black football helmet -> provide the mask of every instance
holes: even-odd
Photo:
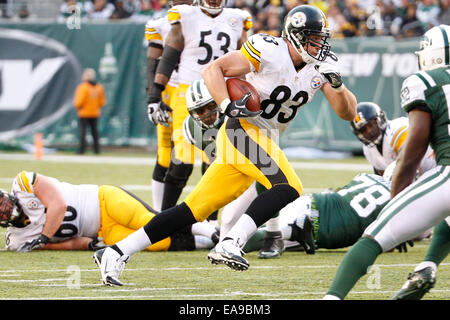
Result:
[[[315,63],[324,61],[328,55],[331,47],[328,42],[330,35],[330,31],[328,28],[328,22],[326,16],[319,8],[309,5],[300,5],[290,10],[286,15],[282,32],[282,37],[286,38],[294,47],[301,56],[305,63]],[[309,46],[320,48],[319,52],[315,55],[311,55],[308,51]]]
[[[25,215],[20,204],[17,199],[17,198],[5,191],[0,190],[0,227],[7,227],[11,226],[18,227],[24,227],[30,223],[29,219]]]
[[[376,104],[372,102],[359,102],[356,107],[356,115],[354,119],[351,123],[351,127],[354,133],[358,138],[361,142],[368,146],[376,145],[377,147],[382,142],[384,133],[386,129],[388,124],[386,115],[384,111]]]

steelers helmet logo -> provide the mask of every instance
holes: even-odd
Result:
[[[306,22],[306,18],[307,20],[305,13],[301,12],[297,12],[293,14],[291,18],[291,22],[292,26],[298,28],[304,26]]]

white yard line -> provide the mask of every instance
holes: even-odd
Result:
[[[126,268],[123,272],[142,271],[180,271],[203,270],[212,270],[215,266],[207,266],[203,267],[165,267],[145,268]],[[339,265],[294,265],[286,266],[252,266],[251,269],[283,269],[287,268],[300,269],[314,269],[333,268],[337,268]],[[11,275],[6,275],[9,273],[15,274],[20,273],[25,273],[27,274],[35,272],[47,272],[51,273],[58,272],[62,272],[67,273],[67,269],[23,269],[21,270],[8,269],[4,270],[0,270],[0,277],[6,277]],[[373,266],[384,267],[415,267],[417,264],[376,264]],[[100,271],[96,268],[92,269],[80,269],[81,272],[98,272]],[[441,263],[439,267],[446,266],[450,266],[450,263]],[[220,268],[222,266],[216,266],[216,267]],[[225,266],[222,267],[226,268]]]
[[[109,164],[144,165],[153,166],[156,161],[154,157],[143,158],[127,157],[89,156],[65,155],[45,155],[39,160],[35,160],[33,155],[29,154],[8,154],[0,154],[0,160],[11,160],[32,161],[53,162],[76,163],[86,163]],[[333,170],[356,171],[360,172],[365,171],[372,172],[372,167],[368,164],[347,163],[325,162],[305,162],[292,160],[290,163],[294,168],[299,169],[326,170]],[[197,166],[201,165],[201,162],[196,162]]]

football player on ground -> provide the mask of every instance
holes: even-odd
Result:
[[[0,226],[7,227],[6,236],[6,250],[25,252],[40,248],[60,250],[97,250],[107,245],[111,245],[127,236],[147,223],[158,213],[133,194],[121,188],[107,185],[73,185],[56,179],[32,172],[21,171],[16,177],[13,182],[11,194],[0,191]],[[179,230],[171,236],[146,248],[148,251],[185,250],[211,248],[214,244],[211,238],[216,229],[208,223],[195,224]]]
[[[195,80],[201,79],[201,72],[207,64],[228,52],[236,49],[247,39],[246,33],[252,26],[252,18],[248,12],[240,9],[224,8],[225,0],[199,0],[194,6],[183,5],[173,6],[168,13],[168,18],[171,28],[166,40],[161,59],[157,67],[153,85],[150,89],[148,103],[148,112],[149,118],[152,122],[165,124],[169,122],[170,114],[164,110],[165,106],[161,102],[161,93],[165,88],[176,66],[178,66],[178,84],[172,105],[171,103],[173,132],[172,137],[174,152],[167,172],[164,179],[164,188],[162,204],[162,210],[175,206],[193,170],[193,164],[197,155],[201,156],[204,161],[205,156],[196,148],[190,144],[183,138],[182,127],[183,121],[188,115],[185,98],[187,87]]]
[[[384,111],[376,104],[372,102],[359,102],[357,106],[355,119],[351,123],[351,127],[354,133],[363,144],[363,152],[365,157],[373,167],[376,174],[383,175],[388,166],[396,160],[404,145],[408,133],[409,121],[407,117],[400,117],[392,120],[388,120]],[[419,175],[435,167],[436,163],[432,149],[429,147],[421,163],[419,170]]]
[[[450,250],[450,202],[446,201],[450,192],[450,65],[450,25],[441,25],[432,28],[425,33],[417,52],[420,71],[404,80],[400,96],[403,109],[408,112],[409,128],[404,148],[399,157],[393,177],[391,192],[392,199],[375,221],[366,228],[362,237],[344,256],[325,299],[343,299],[374,262],[381,253],[389,250],[399,244],[420,234],[434,225],[433,236],[425,262],[420,264],[402,289],[394,298],[421,298],[434,284],[437,267],[447,256]],[[437,166],[424,174],[413,183],[417,169],[430,143],[436,156]]]
[[[157,130],[157,159],[152,177],[152,191],[153,207],[157,212],[161,212],[164,187],[164,180],[170,163],[172,148],[172,138],[173,126],[169,116],[171,112],[170,106],[174,97],[174,93],[178,83],[177,74],[177,70],[174,70],[165,88],[161,93],[161,99],[162,105],[160,109],[152,114]],[[152,87],[157,67],[163,52],[164,45],[171,28],[167,15],[157,19],[152,19],[147,22],[145,28],[145,37],[148,42],[147,57],[147,95]],[[185,4],[190,5],[193,0],[169,0],[168,5],[171,9],[174,5]],[[161,123],[157,121],[160,119]]]
[[[330,249],[343,248],[354,244],[362,234],[365,228],[376,219],[381,210],[390,201],[390,187],[391,183],[380,176],[373,174],[361,173],[354,177],[347,185],[334,191],[326,190],[320,193],[314,193],[310,195],[304,195],[280,210],[280,224],[285,247],[289,250],[301,249],[311,254],[318,248]],[[261,239],[266,231],[261,227],[256,234],[251,238],[243,249],[246,252],[260,249],[262,244]],[[404,250],[402,245],[398,250]],[[226,216],[221,219],[226,220]]]
[[[285,20],[283,37],[277,38],[263,34],[252,35],[239,50],[231,51],[208,65],[203,71],[202,75],[210,93],[222,111],[229,117],[219,129],[216,144],[216,158],[194,189],[180,205],[163,211],[145,226],[113,246],[97,251],[94,255],[101,272],[103,284],[120,285],[118,277],[129,256],[158,241],[189,224],[204,220],[212,213],[238,197],[256,180],[269,189],[257,197],[227,235],[207,256],[212,263],[223,263],[236,270],[246,270],[249,266],[248,261],[242,257],[241,248],[260,226],[272,217],[275,213],[300,196],[303,188],[298,176],[277,144],[278,137],[295,117],[299,108],[311,100],[318,90],[322,91],[338,116],[347,121],[354,120],[356,101],[354,96],[345,86],[335,64],[335,56],[330,53],[329,32],[325,15],[317,7],[302,5],[290,10]],[[260,111],[251,111],[244,107],[251,94],[245,94],[240,100],[230,101],[224,77],[244,77],[258,90],[262,100]]]

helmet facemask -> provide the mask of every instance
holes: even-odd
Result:
[[[204,105],[197,107],[194,109],[188,110],[193,119],[205,129],[211,129],[216,127],[221,121],[220,117],[221,115],[219,107],[215,101],[212,101]]]
[[[16,198],[8,193],[0,190],[0,227],[24,227],[30,223],[29,219],[25,215],[21,206]]]
[[[384,111],[380,107],[374,103],[366,102],[362,102],[357,105],[357,113],[354,120],[351,123],[351,128],[354,133],[362,143],[370,147],[373,146],[380,146],[383,140],[384,133],[388,125],[386,115]]]

